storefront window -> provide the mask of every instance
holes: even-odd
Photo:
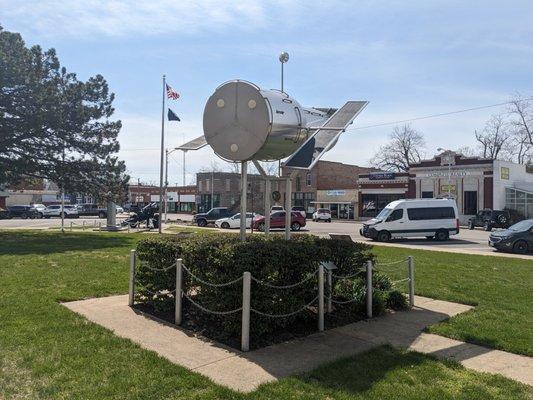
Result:
[[[421,196],[421,198],[433,198],[433,191],[422,191]]]
[[[477,191],[464,191],[464,214],[467,215],[473,215],[477,214],[477,204],[478,200],[477,195]]]
[[[506,201],[505,208],[510,211],[514,218],[518,219],[522,219],[533,218],[533,194],[529,193],[516,189],[510,188],[506,188]]]
[[[362,217],[374,217],[388,204],[393,201],[406,198],[404,194],[388,193],[384,193],[382,194],[362,194]]]

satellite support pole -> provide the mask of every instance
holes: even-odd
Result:
[[[291,218],[292,214],[291,209],[292,187],[292,181],[290,176],[286,180],[286,191],[285,196],[286,194],[285,203],[285,240],[290,240],[291,232]]]
[[[240,203],[241,201],[240,208],[240,240],[245,242],[246,236],[246,223],[247,189],[247,171],[248,161],[241,161],[241,198]]]
[[[267,178],[265,178],[265,189],[264,193],[265,207],[265,226],[264,231],[265,235],[268,235],[270,230],[270,211],[271,207],[270,203],[271,189],[271,180]]]

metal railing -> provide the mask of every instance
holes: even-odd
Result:
[[[250,317],[252,313],[269,318],[286,318],[297,314],[307,309],[317,302],[317,322],[319,331],[324,331],[324,324],[325,298],[328,302],[327,307],[328,313],[332,311],[332,304],[346,304],[357,301],[356,299],[344,300],[335,300],[332,296],[332,279],[351,279],[359,275],[362,270],[352,274],[341,276],[333,274],[332,268],[328,268],[329,263],[321,263],[318,268],[301,281],[287,285],[274,285],[253,277],[250,272],[244,272],[242,276],[230,281],[222,283],[215,283],[209,282],[197,276],[183,264],[182,258],[178,258],[173,264],[163,268],[154,268],[144,263],[143,266],[154,272],[165,272],[176,267],[176,281],[174,290],[165,290],[153,292],[145,288],[143,289],[153,296],[174,294],[175,303],[175,324],[179,326],[182,322],[182,304],[183,298],[187,299],[192,305],[204,312],[215,315],[224,316],[241,312],[241,351],[248,351],[250,339]],[[286,313],[277,314],[267,313],[256,309],[251,306],[251,285],[252,281],[259,285],[276,290],[289,290],[300,286],[317,276],[318,280],[317,295],[309,302],[297,309]],[[183,290],[183,275],[184,271],[193,280],[201,284],[215,288],[222,288],[237,284],[242,281],[242,306],[231,310],[212,310],[198,303]],[[128,304],[133,307],[135,300],[135,283],[137,258],[135,249],[130,251],[129,297]],[[372,319],[372,262],[368,261],[366,265],[367,293],[367,317]],[[414,265],[413,258],[409,256],[409,275],[408,279],[410,283],[410,305],[414,306]],[[324,288],[325,269],[327,269],[327,275],[328,295],[325,295]]]

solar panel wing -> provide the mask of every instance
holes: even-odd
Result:
[[[285,167],[300,169],[311,169],[316,164],[323,154],[333,146],[340,135],[362,110],[368,103],[367,101],[348,101],[345,105],[336,111],[321,127],[317,128],[315,132],[284,164]]]
[[[205,138],[203,135],[190,141],[178,147],[177,148],[177,149],[185,151],[194,150],[198,150],[203,147],[207,145],[207,143]]]

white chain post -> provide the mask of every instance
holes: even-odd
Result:
[[[331,313],[332,311],[332,294],[333,290],[332,283],[332,272],[331,268],[327,268],[327,282],[328,290],[327,309],[327,313]]]
[[[241,333],[241,350],[244,352],[249,351],[249,345],[250,319],[251,297],[251,276],[250,272],[243,272],[243,293],[242,310]]]
[[[318,331],[324,331],[324,267],[321,263],[318,270]]]
[[[366,266],[366,274],[367,298],[367,316],[368,318],[372,318],[372,299],[373,295],[372,282],[372,261],[368,260]]]
[[[136,258],[136,250],[132,249],[130,252],[130,266],[129,287],[129,299],[128,304],[130,307],[134,305],[134,300],[135,280]]]
[[[182,263],[182,259],[178,258],[176,261],[176,277],[175,300],[175,325],[181,325],[182,319]]]
[[[409,256],[408,258],[408,262],[409,284],[409,301],[410,307],[414,307],[415,303],[415,288],[414,267],[414,260],[413,256]]]

